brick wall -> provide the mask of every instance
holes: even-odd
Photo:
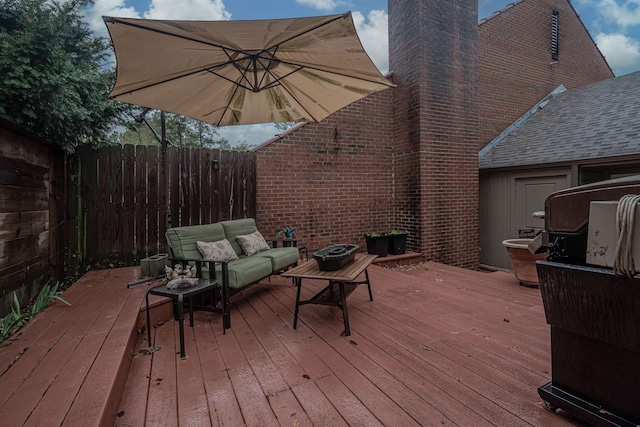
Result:
[[[426,258],[450,264],[473,268],[478,265],[478,206],[477,130],[478,124],[477,99],[477,1],[459,0],[424,2],[409,0],[397,0],[389,3],[390,67],[393,71],[394,82],[398,85],[394,98],[394,156],[397,173],[396,189],[397,195],[396,208],[398,227],[410,230],[411,242]]]
[[[479,87],[480,117],[480,147],[484,146],[552,90],[562,83],[569,89],[613,77],[613,74],[568,0],[526,0],[517,2],[479,24]],[[551,26],[553,9],[559,11],[559,56],[557,62],[551,58]]]
[[[295,234],[298,239],[307,244],[311,251],[336,243],[358,244],[365,249],[364,233],[389,231],[394,224],[393,201],[393,177],[391,124],[392,88],[367,97],[348,106],[319,123],[309,123],[262,146],[257,151],[257,226],[269,241],[282,227],[297,227]]]
[[[565,0],[523,0],[478,25],[476,0],[395,0],[389,2],[389,43],[392,80],[398,86],[359,101],[318,123],[308,124],[257,149],[257,222],[268,239],[285,226],[298,226],[297,236],[314,250],[336,242],[364,245],[364,232],[398,229],[409,230],[408,247],[423,253],[426,258],[450,264],[473,268],[479,264],[477,151],[560,83],[572,88],[613,76],[569,2]],[[560,59],[552,65],[550,48],[551,12],[554,8],[559,11]]]

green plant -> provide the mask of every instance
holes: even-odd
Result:
[[[407,234],[407,232],[403,231],[393,230],[386,234],[391,235],[398,235]]]
[[[30,317],[34,316],[45,308],[49,305],[55,300],[59,300],[69,306],[71,305],[67,301],[60,297],[63,292],[58,290],[59,285],[57,282],[54,286],[50,286],[48,282],[43,288],[38,295],[31,308]]]
[[[286,227],[282,230],[277,232],[276,237],[275,235],[275,240],[279,240],[278,239],[281,233],[283,233],[285,234],[285,238],[290,239],[294,237],[294,232],[295,228],[292,228]]]
[[[384,235],[384,234],[373,232],[371,233],[366,233],[365,236],[368,237],[380,237]]]
[[[38,313],[48,306],[53,300],[57,299],[70,306],[71,304],[59,296],[63,293],[58,290],[59,284],[52,286],[47,283],[40,292],[31,306],[29,313],[22,313],[20,305],[16,293],[13,292],[12,311],[4,317],[0,319],[0,344],[4,341],[30,320]]]
[[[7,338],[13,334],[17,329],[25,324],[28,320],[28,314],[22,314],[18,299],[15,291],[13,294],[12,311],[6,316],[0,320],[0,342],[4,341]]]

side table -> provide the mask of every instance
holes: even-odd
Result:
[[[146,295],[146,314],[149,346],[151,346],[151,331],[149,307],[149,294],[173,298],[174,306],[174,316],[179,320],[180,353],[182,358],[186,357],[185,353],[184,338],[184,299],[188,298],[190,318],[190,327],[194,327],[193,312],[193,304],[192,297],[210,291],[213,305],[216,300],[214,291],[221,288],[216,280],[204,279],[200,278],[197,285],[183,288],[172,289],[168,289],[165,284],[159,285],[149,289]],[[222,308],[223,330],[224,334],[224,321],[225,317],[224,308],[224,304],[221,304]]]

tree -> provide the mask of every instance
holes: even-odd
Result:
[[[222,138],[218,138],[218,132],[216,126],[184,116],[166,113],[166,137],[173,146],[179,147],[202,148],[217,148],[229,142]],[[126,124],[127,131],[122,136],[120,142],[124,144],[143,145],[159,145],[158,140],[154,134],[154,132],[160,135],[161,131],[161,112],[156,109],[144,115],[146,122],[142,121],[130,122]]]
[[[113,69],[105,69],[104,64],[109,53],[109,46],[104,38],[93,38],[89,29],[81,20],[80,9],[89,4],[91,0],[52,1],[48,0],[0,0],[0,73],[2,80],[0,87],[0,114],[12,121],[27,128],[70,151],[80,144],[102,145],[115,142],[114,129],[123,124],[124,112],[132,107],[108,100],[107,95],[113,84],[115,73]]]
[[[278,122],[274,123],[274,125],[279,131],[284,132],[290,128],[299,123],[297,122]]]
[[[195,132],[197,146],[202,147],[212,147],[225,138],[216,139],[219,135],[216,127],[207,123],[201,121],[195,120],[194,127],[194,134]]]
[[[126,123],[126,131],[121,136],[119,141],[121,144],[142,145],[160,145],[158,139],[149,127],[153,128],[159,135],[161,131],[160,114],[158,111],[157,114],[148,114],[144,117],[146,121],[134,121],[132,120]]]
[[[254,146],[255,148],[255,144],[250,144],[246,141],[241,141],[243,142],[239,142],[231,149],[234,151],[242,151],[240,152],[246,151],[250,151]]]

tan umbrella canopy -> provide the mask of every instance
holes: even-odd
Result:
[[[276,122],[318,121],[352,102],[393,85],[381,74],[363,49],[354,27],[351,13],[338,15],[272,20],[236,21],[187,21],[155,20],[103,17],[112,39],[117,61],[117,81],[108,98],[186,116],[219,126]]]

